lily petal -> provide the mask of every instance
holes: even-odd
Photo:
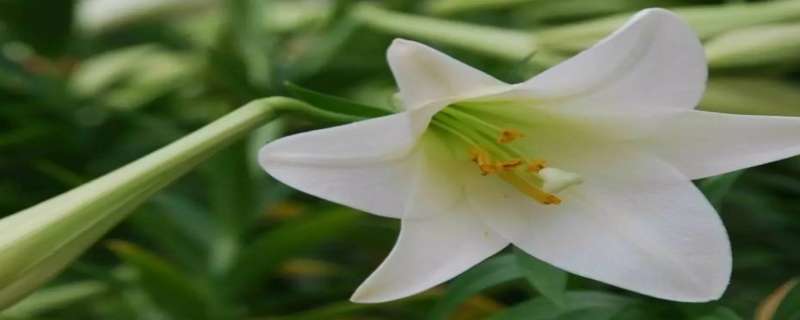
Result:
[[[664,9],[646,9],[637,14],[618,30],[589,49],[521,84],[514,91],[514,95],[530,96],[536,99],[556,99],[560,104],[588,108],[617,109],[628,111],[646,111],[652,108],[667,108],[690,109],[696,106],[703,93],[707,76],[707,69],[703,48],[696,35],[680,17]]]
[[[259,151],[259,163],[271,176],[296,189],[319,197],[364,211],[383,216],[399,218],[404,211],[406,199],[416,177],[417,153],[413,152],[420,131],[418,122],[411,113],[401,113],[335,127],[302,133],[283,138],[266,145]]]
[[[731,252],[726,232],[718,216],[703,196],[688,179],[675,169],[657,158],[613,148],[591,150],[592,157],[577,148],[554,160],[585,176],[584,183],[566,190],[558,195],[564,200],[559,206],[545,206],[531,200],[498,179],[484,179],[470,187],[470,202],[481,211],[485,221],[497,232],[530,254],[570,272],[643,294],[676,301],[699,302],[718,298],[727,286],[731,270]]]
[[[469,97],[480,95],[485,92],[495,92],[509,87],[510,86],[482,72],[421,43],[402,39],[395,39],[389,48],[387,54],[389,64],[397,84],[402,102],[406,110],[412,110],[426,105],[434,101],[449,100],[457,100],[464,97]]]
[[[351,299],[355,302],[374,303],[402,298],[423,291],[450,279],[497,252],[508,245],[508,241],[498,235],[482,222],[478,214],[468,206],[460,177],[466,172],[475,172],[474,168],[466,161],[452,161],[452,152],[436,132],[428,132],[420,142],[420,149],[424,151],[424,156],[420,157],[419,175],[411,195],[407,200],[408,205],[401,223],[401,231],[395,247],[386,259],[370,277],[356,290]]]
[[[655,133],[641,144],[673,165],[691,179],[698,179],[786,158],[800,153],[800,117],[738,115],[698,111],[686,111],[667,118],[654,125]]]
[[[430,288],[454,277],[504,248],[509,243],[483,224],[467,207],[462,205],[454,208],[449,212],[432,213],[433,218],[421,219],[403,219],[399,238],[391,253],[372,275],[369,276],[355,292],[351,298],[352,302],[375,303],[393,300],[412,295]]]

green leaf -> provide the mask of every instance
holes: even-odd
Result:
[[[127,224],[130,228],[144,239],[153,244],[155,248],[163,252],[168,252],[171,258],[174,258],[180,265],[189,267],[198,272],[204,266],[203,264],[206,260],[206,247],[200,242],[193,242],[191,238],[182,233],[180,227],[176,226],[174,214],[170,212],[165,212],[152,205],[148,205],[130,218]]]
[[[139,281],[136,282],[141,285],[155,304],[176,318],[191,319],[210,319],[213,314],[217,314],[213,309],[219,299],[212,297],[212,291],[207,287],[202,285],[194,279],[189,277],[176,266],[152,253],[133,244],[121,241],[113,241],[108,246],[113,252],[138,272]]]
[[[354,315],[376,310],[415,308],[415,304],[428,303],[439,295],[425,293],[412,296],[398,301],[394,301],[378,304],[361,304],[353,303],[348,301],[331,303],[323,306],[287,315],[266,317],[265,320],[307,320],[330,319],[347,319],[356,318],[352,316]]]
[[[171,91],[185,86],[191,81],[201,61],[198,57],[171,51],[158,45],[147,44],[122,48],[98,55],[83,61],[71,75],[70,88],[83,96],[91,96],[98,97],[106,104],[112,107],[127,110],[135,109]]]
[[[709,313],[702,316],[696,320],[741,320],[742,318],[732,310],[726,307],[722,306],[718,306]]]
[[[489,318],[491,320],[542,320],[565,319],[573,319],[571,316],[582,319],[600,319],[598,318],[587,318],[586,310],[590,310],[590,314],[595,313],[599,316],[610,316],[617,313],[627,306],[635,302],[636,300],[629,298],[598,291],[571,291],[565,293],[564,297],[565,303],[563,307],[557,306],[549,299],[545,297],[538,297],[516,305],[496,314]]]
[[[291,79],[295,81],[311,78],[325,68],[351,38],[354,33],[358,28],[358,24],[350,18],[346,17],[341,19],[337,19],[333,24],[324,29],[318,34],[314,34],[310,40],[313,45],[310,49],[303,53],[290,67]]]
[[[260,285],[280,264],[288,258],[300,255],[306,250],[313,248],[334,238],[346,236],[349,229],[354,227],[358,221],[362,218],[361,214],[345,207],[310,215],[295,221],[291,222],[264,233],[254,240],[250,246],[243,249],[242,253],[235,264],[230,275],[231,280],[230,287],[235,292],[245,291],[254,285]]]
[[[354,102],[346,99],[325,94],[301,87],[290,82],[286,82],[285,86],[291,95],[297,98],[305,101],[319,108],[332,112],[369,118],[379,117],[391,114],[390,111],[375,107]]]
[[[449,319],[449,316],[466,300],[473,295],[478,293],[483,290],[524,276],[518,265],[517,258],[512,254],[503,254],[487,260],[456,278],[448,287],[447,294],[435,305],[430,314],[430,319]]]
[[[566,272],[536,258],[529,255],[523,251],[515,248],[514,255],[518,266],[531,286],[544,296],[551,300],[555,304],[563,307],[565,303],[564,298],[568,276]]]
[[[589,307],[591,308],[582,309],[566,312],[554,318],[556,319],[561,320],[608,320],[613,318],[620,310],[616,308],[600,307]]]
[[[235,53],[244,65],[244,70],[249,84],[257,88],[263,89],[268,88],[272,85],[273,67],[273,56],[276,43],[275,35],[263,25],[260,14],[266,5],[266,1],[252,0],[233,0],[224,2],[227,13],[227,24],[225,39],[232,42],[233,48]]]
[[[208,164],[201,171],[208,184],[206,196],[215,220],[213,224],[215,229],[211,236],[209,252],[209,260],[210,268],[214,274],[222,274],[227,273],[234,262],[240,246],[238,239],[251,221],[251,214],[261,212],[260,208],[255,201],[255,185],[247,166],[240,165],[250,160],[244,143],[235,143],[227,152],[220,154],[209,160]]]
[[[46,11],[41,3],[29,1],[0,1],[0,18],[3,22],[3,33],[8,32],[13,34],[17,41],[23,41],[34,48],[36,52],[50,56],[56,56],[63,54],[63,50],[69,46],[73,30],[73,21],[77,20],[74,16],[76,1],[55,1],[47,4]]]
[[[108,286],[102,282],[96,281],[84,281],[44,288],[40,290],[1,313],[0,316],[21,317],[26,317],[34,315],[39,315],[59,308],[76,304],[84,300],[96,297],[108,291]]]
[[[717,176],[708,178],[702,181],[699,186],[701,190],[716,209],[719,210],[723,200],[737,180],[745,170],[740,170]]]

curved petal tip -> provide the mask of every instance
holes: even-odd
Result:
[[[387,50],[387,54],[391,57],[401,57],[411,55],[416,50],[423,45],[417,42],[401,38],[395,38],[390,45]]]
[[[700,283],[696,283],[692,291],[688,291],[680,293],[674,292],[672,297],[668,296],[660,297],[666,299],[683,302],[702,303],[717,300],[721,298],[725,292],[729,284],[732,271],[732,258],[731,260],[730,250],[724,261],[717,261],[718,265],[715,274],[699,274],[698,277],[704,280]]]
[[[407,296],[413,294],[399,294],[390,290],[374,290],[374,287],[369,285],[365,282],[357,288],[350,298],[350,301],[356,303],[370,304],[386,302],[399,299]],[[394,293],[396,294],[387,294],[389,293]]]

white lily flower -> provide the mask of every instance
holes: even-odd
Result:
[[[403,219],[396,246],[379,268],[353,293],[353,302],[380,302],[404,297],[441,284],[511,244],[566,271],[650,296],[679,301],[698,302],[719,298],[728,284],[731,270],[730,243],[717,213],[691,181],[800,154],[800,118],[722,114],[692,110],[703,94],[707,73],[703,49],[695,33],[679,17],[663,9],[650,9],[640,12],[616,32],[589,49],[523,83],[508,85],[420,43],[396,39],[387,52],[405,110],[393,115],[290,136],[268,144],[260,151],[260,163],[274,178],[307,193],[381,216]]]

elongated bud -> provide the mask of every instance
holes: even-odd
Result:
[[[348,121],[346,117],[339,119],[336,115],[315,108],[297,100],[280,97],[274,97],[254,101],[183,138],[127,165],[81,186],[20,212],[0,219],[0,308],[8,307],[56,275],[106,232],[120,222],[134,209],[152,195],[178,178],[223,147],[274,117],[277,111],[297,111],[336,121]]]

